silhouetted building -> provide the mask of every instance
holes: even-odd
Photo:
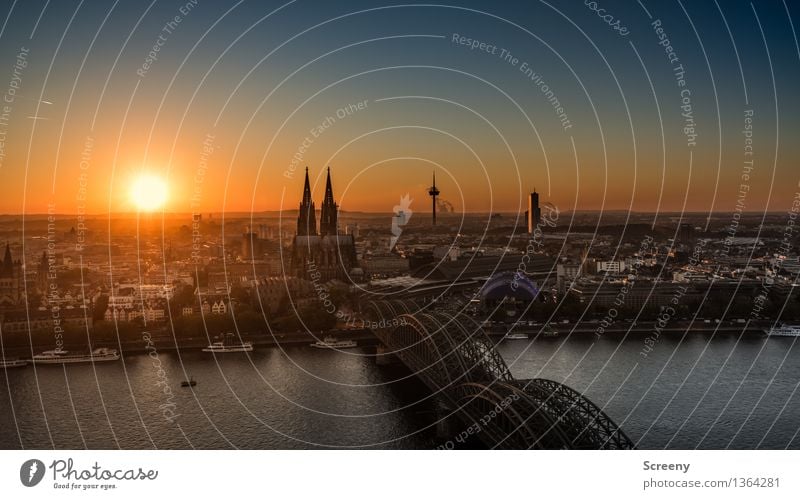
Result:
[[[364,273],[373,279],[378,278],[384,278],[407,274],[409,271],[409,260],[396,254],[392,253],[385,255],[372,255],[362,260],[361,263]]]
[[[693,303],[700,295],[696,287],[683,284],[664,281],[656,281],[645,279],[639,279],[632,283],[620,279],[614,280],[600,280],[578,279],[569,290],[577,299],[580,303],[589,304],[596,309],[606,309],[610,308],[640,310],[646,307],[657,308],[664,306],[674,306],[675,297],[680,296],[680,303]]]
[[[324,282],[334,279],[347,280],[351,268],[357,267],[357,259],[353,234],[338,234],[338,206],[334,200],[329,168],[323,202],[320,225],[320,234],[316,234],[316,224],[314,204],[311,198],[310,185],[307,170],[303,196],[298,217],[298,230],[293,242],[291,261],[292,273],[302,279]]]
[[[207,287],[209,291],[215,292],[226,293],[233,286],[248,286],[250,283],[259,279],[263,276],[270,275],[269,264],[263,261],[258,260],[249,262],[235,263],[215,264],[207,266]]]
[[[30,332],[52,331],[53,325],[53,315],[51,311],[29,310],[14,310],[3,313],[3,333],[9,336],[3,336],[8,339],[15,335],[24,335],[32,333]],[[79,330],[84,330],[92,325],[92,314],[87,314],[85,310],[81,309],[61,309],[59,312],[59,319],[61,327],[70,327]]]
[[[557,285],[558,291],[563,295],[581,275],[582,265],[579,263],[566,263],[557,265]]]
[[[314,203],[312,199],[308,174],[308,168],[306,168],[305,182],[302,200],[300,204],[297,225],[297,236],[303,236],[316,235],[316,215]]]
[[[444,280],[452,282],[456,281],[488,278],[500,272],[515,272],[519,269],[520,261],[519,255],[509,253],[498,256],[475,256],[468,258],[462,258],[452,261],[448,260],[440,261],[432,258],[432,262],[427,264],[414,267],[415,261],[411,261],[412,276],[419,278],[435,280]],[[551,258],[545,255],[534,254],[530,256],[525,268],[526,275],[540,283],[546,283],[551,277],[555,277],[556,266]]]
[[[338,206],[334,201],[333,197],[330,173],[330,167],[328,167],[325,193],[321,209],[320,228],[320,235],[322,236],[338,234]]]
[[[532,234],[541,220],[541,213],[539,205],[539,195],[534,188],[534,192],[529,194],[528,205],[528,209],[526,213],[528,233]]]
[[[679,236],[679,241],[682,243],[692,243],[696,240],[695,235],[694,226],[690,223],[683,223],[680,225]]]
[[[260,238],[258,233],[251,231],[248,226],[243,234],[241,248],[241,259],[244,261],[256,260],[261,258],[263,252]]]
[[[0,266],[0,306],[13,306],[22,302],[23,286],[24,286],[21,266],[21,262],[13,260],[8,243],[7,242],[3,260]]]

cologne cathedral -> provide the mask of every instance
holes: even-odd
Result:
[[[338,226],[338,206],[334,200],[331,179],[330,168],[328,168],[325,192],[321,208],[319,232],[317,230],[315,205],[312,199],[308,171],[306,167],[305,181],[302,200],[300,204],[297,225],[297,234],[294,239],[292,250],[292,271],[295,276],[304,279],[325,282],[335,279],[347,281],[350,270],[357,266],[357,260],[353,235],[347,234],[340,234]]]

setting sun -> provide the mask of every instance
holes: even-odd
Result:
[[[138,210],[145,212],[153,211],[163,206],[167,198],[167,187],[164,180],[156,176],[148,174],[143,174],[134,180],[130,192],[131,200]]]

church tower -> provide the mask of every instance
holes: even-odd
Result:
[[[5,251],[2,268],[2,277],[13,277],[14,273],[14,264],[10,250],[10,247],[7,241]]]
[[[316,226],[316,215],[314,202],[311,197],[311,193],[308,172],[308,167],[306,167],[305,182],[302,200],[299,209],[297,224],[297,236],[312,236],[317,235]]]
[[[22,302],[24,285],[22,280],[24,277],[22,271],[20,260],[14,261],[11,254],[10,247],[7,241],[2,262],[0,262],[0,306],[14,306]]]
[[[312,201],[307,171],[303,197],[298,218],[298,232],[292,244],[291,263],[291,273],[298,278],[326,282],[335,279],[348,281],[350,270],[358,266],[355,241],[351,234],[340,234],[338,230],[338,206],[333,196],[330,168],[328,168],[325,193],[321,208],[319,233],[316,232],[314,213],[314,205]]]
[[[321,209],[320,230],[320,235],[338,235],[338,205],[335,203],[332,190],[330,167],[328,167],[325,193]]]

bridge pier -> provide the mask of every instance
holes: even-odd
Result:
[[[441,441],[447,441],[453,438],[453,437],[458,431],[453,423],[452,418],[453,412],[447,408],[445,404],[437,397],[435,406],[436,426],[436,438]]]
[[[401,362],[397,357],[397,356],[390,352],[388,348],[384,344],[379,342],[376,347],[376,351],[375,360],[376,364],[380,366],[391,365],[395,365]]]

